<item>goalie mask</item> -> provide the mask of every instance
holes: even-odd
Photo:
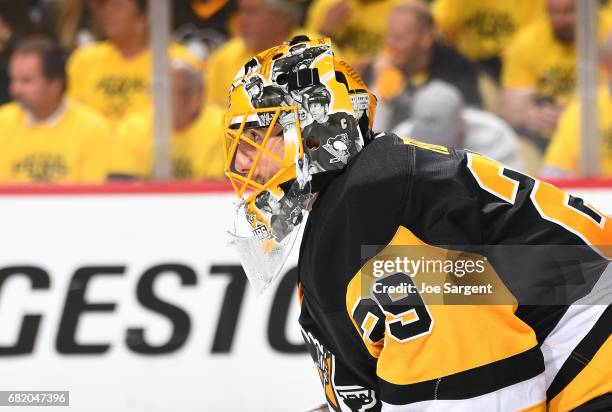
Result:
[[[239,198],[236,220],[231,236],[249,280],[260,294],[279,274],[295,241],[306,209],[313,196],[310,183],[313,175],[344,168],[370,138],[370,130],[376,101],[352,67],[334,57],[329,39],[310,40],[302,36],[284,44],[262,52],[246,63],[236,76],[230,90],[228,111],[224,121],[225,172]]]

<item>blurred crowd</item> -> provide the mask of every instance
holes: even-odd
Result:
[[[580,176],[580,106],[577,93],[576,0],[171,0],[173,41],[168,50],[172,107],[170,145],[173,180],[223,179],[222,117],[233,76],[252,55],[301,34],[313,37],[330,36],[337,52],[359,72],[379,100],[374,131],[390,131],[431,143],[468,149],[491,157],[511,167],[545,177]],[[154,144],[152,79],[148,0],[0,0],[0,183],[55,182],[100,182],[111,179],[151,179],[154,167]],[[612,176],[612,1],[598,1],[597,31],[599,56],[598,123],[602,175]]]

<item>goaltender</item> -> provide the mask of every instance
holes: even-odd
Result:
[[[389,134],[372,134],[371,127],[376,101],[356,73],[347,65],[334,57],[329,40],[300,37],[254,56],[236,75],[230,91],[230,103],[225,123],[225,171],[240,198],[232,239],[250,281],[260,293],[277,277],[296,238],[304,210],[310,210],[301,243],[298,270],[301,328],[320,376],[330,411],[404,411],[437,410],[467,411],[612,410],[610,367],[612,360],[611,323],[612,221],[577,197],[474,153],[430,145]],[[401,258],[486,260],[486,274],[460,277],[447,273],[419,273],[413,277],[399,271],[373,277],[373,261]],[[431,293],[376,293],[377,285],[467,283],[491,283],[495,294],[460,298]],[[333,124],[317,128],[316,134],[305,133],[315,121],[309,109],[322,100]],[[285,59],[309,55],[312,47],[320,54],[299,64],[286,65]],[[258,84],[257,93],[248,93],[247,85]]]

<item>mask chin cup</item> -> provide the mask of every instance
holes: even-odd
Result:
[[[299,227],[279,242],[272,245],[271,240],[262,242],[257,236],[245,237],[229,232],[230,240],[230,244],[236,251],[248,280],[256,291],[257,296],[260,296],[280,275],[294,245],[299,231]]]
[[[266,191],[257,197],[251,205],[242,204],[237,208],[233,231],[229,233],[230,243],[237,252],[241,263],[247,277],[259,296],[273,283],[279,276],[291,252],[300,231],[304,217],[305,211],[312,197],[309,183],[294,181],[287,191],[281,190],[278,196]]]

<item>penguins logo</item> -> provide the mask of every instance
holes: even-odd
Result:
[[[349,150],[349,146],[350,142],[346,133],[343,133],[328,139],[326,143],[322,147],[333,156],[330,160],[330,163],[334,163],[341,162],[346,164],[350,155]]]
[[[373,390],[357,386],[345,386],[341,387],[339,386],[335,389],[345,405],[349,408],[351,412],[363,412],[376,404],[376,398]]]

